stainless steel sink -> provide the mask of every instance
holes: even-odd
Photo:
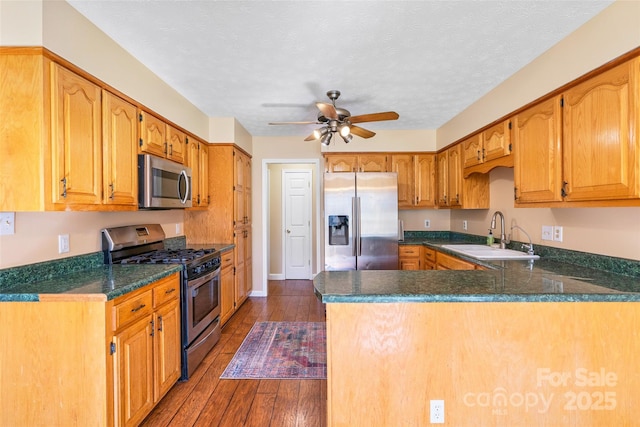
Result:
[[[528,253],[509,249],[503,249],[491,247],[486,245],[466,244],[454,244],[452,245],[443,245],[442,247],[449,250],[465,255],[469,257],[481,260],[535,260],[541,258],[537,255],[529,255]]]

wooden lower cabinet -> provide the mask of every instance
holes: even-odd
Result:
[[[436,254],[436,270],[472,270],[476,269],[476,264],[468,262],[456,257],[437,251]]]
[[[421,245],[400,245],[398,249],[399,254],[398,259],[398,266],[399,270],[421,270]]]
[[[234,251],[233,250],[222,253],[221,273],[220,277],[221,295],[221,325],[224,325],[235,312],[235,292],[234,269]]]
[[[425,270],[432,270],[436,269],[436,251],[435,250],[425,246],[423,246],[422,251],[422,258],[423,262],[422,269]]]
[[[0,426],[40,425],[45,426],[119,426],[138,425],[180,377],[180,306],[179,301],[180,273],[176,273],[107,302],[103,294],[75,295],[67,294],[39,295],[39,302],[0,302],[0,359],[2,363],[2,380],[0,384]]]

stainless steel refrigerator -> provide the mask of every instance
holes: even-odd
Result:
[[[397,191],[397,173],[362,172],[364,173],[324,173],[324,219],[325,249],[324,253],[325,271],[362,270],[396,270],[398,266],[398,214]]]

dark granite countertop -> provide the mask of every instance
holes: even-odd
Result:
[[[180,264],[160,264],[104,265],[103,252],[98,252],[78,256],[0,270],[0,301],[41,301],[41,295],[56,296],[56,301],[63,301],[67,294],[71,300],[78,300],[83,298],[111,300],[183,269]],[[188,246],[195,249],[202,248],[214,248],[222,253],[234,248],[235,244],[218,242],[186,245],[186,237],[181,236],[165,240],[165,247],[169,249],[180,249]]]
[[[93,299],[104,294],[104,300],[111,300],[176,272],[182,271],[182,264],[136,264],[134,265],[104,265],[43,280],[26,283],[16,283],[0,288],[0,302],[13,301],[40,301],[42,295],[57,295],[57,301],[64,301],[64,295],[68,295],[70,300],[79,300],[82,295],[86,295],[87,299]]]
[[[486,267],[488,270],[460,271],[365,271],[321,272],[314,279],[315,294],[325,303],[352,302],[360,303],[391,302],[571,302],[581,301],[614,302],[626,301],[640,302],[640,277],[611,273],[605,269],[587,267],[570,263],[550,252],[547,257],[541,252],[541,259],[534,261],[479,261],[442,248],[442,244],[469,243],[479,243],[479,241],[444,238],[425,239],[421,238],[406,238],[401,244],[424,245]],[[633,269],[637,267],[632,260]]]

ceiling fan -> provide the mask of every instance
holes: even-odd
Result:
[[[305,138],[305,141],[320,140],[323,145],[329,145],[331,141],[333,134],[338,133],[346,143],[350,142],[354,135],[364,138],[372,138],[376,133],[355,125],[354,123],[394,120],[398,119],[399,115],[394,111],[367,114],[354,116],[346,109],[336,107],[335,102],[339,97],[341,93],[337,90],[331,90],[326,93],[332,103],[316,102],[316,105],[319,110],[317,121],[283,122],[272,122],[268,125],[312,124],[324,125],[318,129],[314,130],[312,134]]]

